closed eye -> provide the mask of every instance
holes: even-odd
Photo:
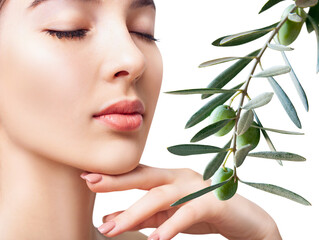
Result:
[[[143,39],[144,40],[152,42],[155,42],[159,40],[157,39],[153,36],[153,35],[145,33],[133,31],[130,31],[130,33],[134,34],[139,37]]]
[[[49,30],[45,30],[46,33],[53,37],[57,37],[59,39],[77,39],[79,40],[84,38],[89,30],[83,29],[76,29],[78,30],[65,31]],[[130,31],[130,33],[134,34],[139,37],[143,40],[151,42],[159,41],[153,35],[141,32],[134,31]]]
[[[45,32],[51,36],[56,37],[59,39],[75,39],[79,40],[84,38],[89,30],[83,29],[77,29],[79,30],[65,31],[49,30],[45,30]]]

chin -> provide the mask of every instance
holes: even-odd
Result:
[[[84,169],[85,171],[92,172],[100,173],[110,175],[117,175],[126,173],[131,171],[135,169],[139,164],[142,153],[143,150],[141,146],[127,145],[125,147],[121,146],[116,146],[105,148],[98,155],[94,154],[93,156],[94,161],[85,161],[91,165],[86,165]]]
[[[125,158],[117,159],[108,159],[95,164],[89,168],[85,169],[86,171],[104,174],[109,175],[117,175],[127,173],[135,169],[139,164],[140,158],[136,159],[132,159],[132,158],[127,159],[124,157]],[[111,160],[112,162],[109,161]],[[113,164],[116,163],[118,164]]]

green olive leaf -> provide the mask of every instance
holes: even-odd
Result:
[[[291,47],[280,44],[273,44],[267,43],[267,46],[271,49],[278,51],[290,51],[295,50]]]
[[[285,74],[291,71],[291,69],[290,67],[285,65],[286,66],[274,66],[264,70],[259,73],[256,74],[251,77],[258,78],[272,77],[275,76]]]
[[[167,148],[170,153],[181,156],[185,156],[201,154],[213,153],[224,152],[229,150],[227,149],[223,149],[218,147],[207,145],[186,144],[185,144],[180,144],[182,145],[178,145],[172,146]]]
[[[273,92],[266,92],[259,95],[251,100],[244,106],[242,108],[246,110],[249,110],[257,108],[264,106],[270,102],[271,101],[274,94]]]
[[[318,4],[314,6],[309,9],[308,14],[308,15],[312,17],[314,21],[317,26],[319,25],[319,4]],[[311,33],[314,29],[311,22],[310,22],[308,18],[306,20],[306,24],[308,33]]]
[[[267,10],[278,3],[283,1],[285,0],[269,0],[262,8],[259,13],[259,14]]]
[[[287,95],[274,78],[270,77],[269,76],[268,80],[275,93],[280,101],[286,112],[294,124],[299,128],[302,128],[301,123],[297,114],[296,110],[291,101]]]
[[[232,92],[230,93],[224,93],[214,98],[207,103],[200,109],[194,114],[192,116],[188,121],[186,124],[185,128],[189,128],[197,124],[207,118],[215,108],[223,104],[230,98],[235,94]],[[245,83],[241,83],[233,88],[234,89],[238,89]]]
[[[251,150],[252,149],[252,145],[248,144],[247,144],[236,151],[235,156],[234,162],[236,167],[240,167],[242,165],[248,154]]]
[[[197,142],[206,138],[214,134],[220,130],[227,125],[230,121],[235,120],[233,119],[225,119],[220,121],[219,121],[212,124],[208,126],[201,130],[197,133],[195,135],[191,140],[191,142]]]
[[[251,109],[247,111],[243,111],[245,112],[240,116],[237,126],[237,135],[239,136],[243,134],[249,129],[252,124],[254,119],[254,115]]]
[[[265,129],[263,127],[262,123],[261,123],[259,118],[258,117],[258,116],[254,110],[253,109],[254,116],[258,125],[259,126],[266,141],[269,147],[272,151],[276,151],[276,149],[271,140]]]
[[[207,87],[208,88],[222,88],[234,78],[236,77],[238,73],[242,71],[252,60],[252,59],[258,55],[261,49],[257,49],[259,50],[254,51],[249,54],[244,58],[239,60],[234,64],[225,70],[216,77]],[[203,100],[204,99],[209,97],[213,94],[205,94],[201,96]]]
[[[220,152],[209,162],[204,171],[203,178],[203,180],[207,180],[211,178],[219,168],[222,164],[227,154],[227,152]],[[226,149],[230,148],[230,147],[232,140],[232,139],[222,148]]]
[[[276,149],[269,136],[265,129],[264,129],[262,124],[258,117],[258,116],[254,110],[253,110],[255,118],[256,121],[261,130],[262,133],[267,143],[267,144],[271,151],[276,151]],[[283,164],[281,160],[277,160],[277,161],[280,166],[283,166]]]
[[[306,158],[303,157],[299,155],[293,153],[277,151],[263,151],[259,152],[250,153],[247,155],[251,157],[262,158],[278,160],[293,161],[299,162],[306,161]]]
[[[212,186],[207,187],[198,191],[188,195],[180,199],[174,203],[169,206],[173,207],[176,206],[194,199],[199,197],[218,188],[222,186],[231,180],[229,179],[225,181],[214,185]]]
[[[208,88],[201,88],[197,89],[191,89],[179,90],[166,92],[164,93],[170,94],[183,95],[200,94],[207,94],[224,93],[234,93],[238,91],[240,91],[240,89],[232,89],[226,90],[226,89]]]
[[[258,128],[262,130],[274,132],[283,134],[292,135],[304,135],[304,133],[289,131],[274,129],[270,128],[266,128],[253,125],[250,127],[253,127]]]
[[[318,0],[295,0],[296,7],[297,6],[303,8],[311,7],[315,6],[318,2]]]
[[[270,184],[260,183],[255,183],[247,182],[240,180],[243,183],[252,187],[280,196],[294,201],[304,205],[309,206],[311,205],[311,203],[301,196],[289,190],[285,189],[281,187]]]
[[[307,17],[311,23],[313,28],[314,28],[316,34],[317,44],[317,69],[316,71],[318,74],[319,70],[319,28],[314,19],[309,15],[307,15]]]
[[[306,111],[309,111],[309,106],[307,96],[304,90],[295,73],[285,53],[283,52],[281,52],[283,58],[285,62],[291,69],[291,70],[289,73],[291,79],[296,89],[300,99],[301,99],[303,105]]]
[[[278,22],[276,23],[263,28],[247,31],[235,34],[222,37],[216,40],[212,43],[212,45],[217,46],[234,46],[244,44],[250,42],[259,38],[263,36],[273,30],[278,24]]]
[[[232,61],[240,59],[252,59],[255,57],[223,57],[225,58],[220,58],[204,62],[199,65],[199,68],[207,67],[223,63]]]

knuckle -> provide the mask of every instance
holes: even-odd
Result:
[[[186,188],[195,190],[200,188],[204,188],[210,186],[211,181],[210,180],[206,180],[206,182],[203,178],[203,175],[189,168],[183,168],[179,169],[175,169],[175,175],[173,183],[174,183],[178,186],[180,186],[184,189]]]
[[[162,188],[158,187],[157,188],[153,188],[149,190],[149,195],[150,193],[153,197],[158,198],[163,198],[161,197],[166,196],[167,192],[167,191]]]
[[[179,170],[179,174],[188,178],[189,179],[197,179],[202,180],[202,175],[195,171],[189,168],[183,168]]]
[[[198,209],[195,205],[191,204],[188,204],[186,205],[181,208],[186,216],[188,217],[186,218],[189,218],[193,220],[197,220],[199,217],[199,213]]]
[[[227,209],[228,204],[227,201],[222,201],[218,200],[215,196],[207,196],[206,201],[207,199],[207,205],[211,205],[213,207],[208,208],[207,215],[211,221],[220,222],[224,217],[228,215],[229,209]],[[208,197],[209,199],[210,200],[208,204]]]

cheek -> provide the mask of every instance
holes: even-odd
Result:
[[[76,69],[82,69],[77,60],[74,56],[63,55],[63,51],[59,51],[52,43],[52,39],[43,33],[32,34],[25,33],[12,39],[1,39],[1,45],[2,53],[0,57],[0,104],[1,126],[15,136],[17,141],[31,142],[35,145],[43,146],[48,143],[47,133],[52,134],[52,140],[57,139],[61,139],[62,135],[66,136],[72,134],[79,124],[83,121],[87,121],[88,116],[83,116],[76,122],[73,120],[79,116],[77,101],[80,101],[86,88],[84,78]],[[38,40],[42,38],[48,38],[48,40]]]
[[[147,68],[143,77],[142,81],[138,83],[140,86],[138,94],[143,97],[143,99],[150,111],[148,112],[149,122],[152,120],[156,106],[162,81],[163,69],[162,58],[160,53],[158,49],[156,48],[155,48],[147,54]]]

